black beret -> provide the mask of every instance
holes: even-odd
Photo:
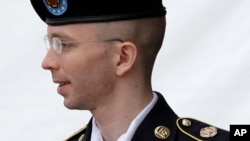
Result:
[[[134,19],[150,17],[165,16],[166,12],[165,8],[162,3],[162,0],[31,0],[31,4],[39,16],[46,24],[51,25],[56,25],[67,24],[89,22],[102,22]]]

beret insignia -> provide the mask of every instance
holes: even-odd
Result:
[[[47,0],[47,3],[54,8],[57,7],[58,7],[59,3],[60,5],[60,0]]]
[[[59,16],[65,13],[68,7],[68,3],[67,0],[43,0],[45,5],[45,6],[50,13],[55,16]]]

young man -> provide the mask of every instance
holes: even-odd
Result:
[[[229,136],[228,132],[190,118],[179,118],[169,107],[161,94],[152,90],[151,83],[151,76],[156,56],[161,47],[164,36],[166,23],[165,16],[166,12],[161,0],[137,0],[136,2],[131,0],[124,1],[106,0],[108,1],[58,0],[31,0],[32,5],[39,16],[48,26],[47,34],[45,40],[47,44],[48,50],[47,54],[43,60],[42,67],[52,73],[53,82],[58,84],[57,92],[64,97],[64,104],[68,109],[89,110],[93,115],[86,127],[67,139],[69,141],[75,141],[79,140],[90,141],[155,141],[159,140],[174,141],[205,140],[228,141]]]

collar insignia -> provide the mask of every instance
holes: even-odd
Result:
[[[164,126],[160,126],[156,127],[154,132],[156,137],[159,139],[165,140],[166,139],[170,136],[170,132],[169,128],[168,128]]]

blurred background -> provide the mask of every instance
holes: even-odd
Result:
[[[244,0],[236,1],[234,0],[163,0],[164,4],[167,8],[167,26],[166,35],[163,46],[158,56],[153,75],[153,86],[154,90],[161,92],[178,115],[182,117],[192,117],[222,128],[228,130],[230,124],[250,124],[250,14],[250,0]],[[56,85],[52,83],[50,72],[41,69],[41,62],[46,52],[44,48],[43,38],[46,33],[46,26],[35,13],[32,8],[29,0],[0,0],[0,63],[1,67],[0,72],[1,83],[0,88],[0,141],[16,140],[27,141],[61,141],[86,124],[92,115],[87,111],[79,111],[66,109],[63,104],[63,99],[56,91]]]

